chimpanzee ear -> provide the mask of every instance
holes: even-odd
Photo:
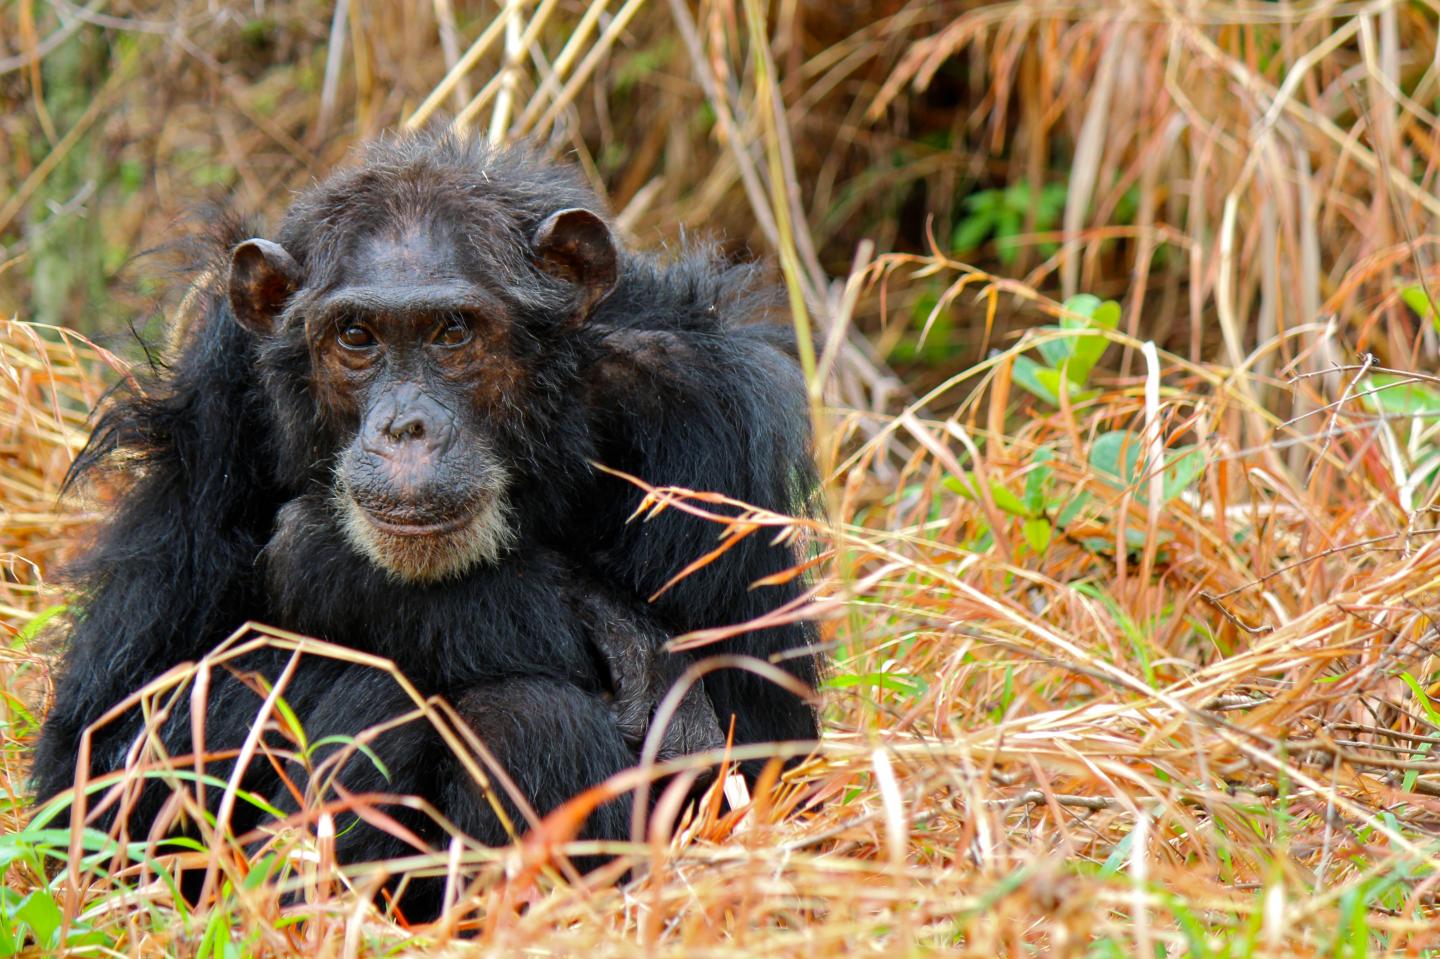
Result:
[[[547,273],[582,288],[583,296],[576,318],[582,320],[611,292],[618,277],[618,254],[609,228],[597,214],[583,208],[570,208],[554,213],[541,223],[532,241],[537,266]]]
[[[236,318],[245,329],[256,335],[267,335],[273,331],[275,321],[285,302],[301,285],[302,270],[292,256],[279,244],[260,238],[252,238],[239,244],[233,251],[228,285],[229,299]]]

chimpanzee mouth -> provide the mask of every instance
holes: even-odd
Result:
[[[461,531],[476,520],[475,512],[468,512],[457,517],[433,522],[426,522],[413,516],[386,515],[361,507],[360,511],[366,521],[380,531],[388,535],[404,537],[426,537],[441,536]]]

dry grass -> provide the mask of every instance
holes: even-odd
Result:
[[[1440,593],[1438,384],[1433,369],[1437,331],[1423,303],[1434,292],[1440,85],[1435,7],[1427,3],[971,3],[898,5],[860,24],[809,5],[631,3],[583,6],[520,2],[441,43],[449,2],[437,2],[433,43],[370,11],[312,32],[321,84],[309,113],[294,104],[241,130],[273,144],[319,118],[340,135],[293,164],[239,140],[235,175],[257,199],[324,164],[342,139],[442,107],[498,137],[527,133],[573,151],[616,200],[623,228],[644,238],[683,222],[753,222],[752,245],[776,255],[800,325],[830,334],[812,369],[831,522],[806,529],[827,558],[815,601],[834,655],[821,754],[726,817],[707,805],[669,840],[647,830],[616,850],[639,868],[623,885],[574,884],[554,868],[576,808],[499,856],[458,843],[423,864],[451,874],[459,905],[445,923],[417,931],[367,905],[375,869],[334,870],[319,806],[249,863],[217,837],[188,861],[222,881],[193,909],[170,897],[163,860],[117,871],[108,853],[42,882],[38,851],[66,843],[24,825],[23,770],[49,662],[29,625],[65,595],[37,590],[88,518],[53,498],[111,362],[75,338],[13,322],[0,329],[0,554],[9,558],[0,605],[13,640],[4,655],[6,804],[0,939],[63,913],[69,943],[130,953],[379,954],[398,947],[517,954],[912,955],[1189,956],[1439,954],[1440,663],[1430,605]],[[1034,369],[1098,336],[1112,344],[1098,370],[1049,400],[1032,393]],[[952,197],[1006,186],[1031,200],[964,251],[951,242],[974,212]],[[1061,305],[1077,290],[1119,300],[1118,325],[1010,335],[1046,315],[1081,323]],[[411,49],[431,52],[414,97],[373,81]],[[1035,196],[1063,181],[1065,201],[1046,224]],[[200,674],[191,669],[152,691],[158,703]],[[903,207],[919,194],[931,219],[917,227]],[[259,85],[230,85],[228,102],[245,106]],[[300,895],[279,898],[277,862]],[[703,102],[714,125],[685,125]]]

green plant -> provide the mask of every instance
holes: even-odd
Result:
[[[1436,329],[1440,329],[1440,314],[1437,314],[1435,305],[1425,287],[1418,284],[1404,286],[1400,292],[1401,299],[1421,320],[1426,322]]]
[[[1040,327],[1040,332],[1064,332],[1074,334],[1061,337],[1044,337],[1035,345],[1044,362],[1023,355],[1015,357],[1013,373],[1015,383],[1039,398],[1058,407],[1062,383],[1071,402],[1092,398],[1097,393],[1084,390],[1090,374],[1110,343],[1103,332],[1116,329],[1120,316],[1120,305],[1114,301],[1102,301],[1093,295],[1081,294],[1066,300],[1060,325]]]
[[[951,238],[951,248],[957,255],[978,249],[987,240],[994,240],[997,256],[1007,266],[1013,264],[1018,257],[1021,245],[1018,239],[1026,230],[1026,217],[1033,212],[1033,230],[1039,232],[1051,231],[1057,227],[1066,202],[1067,188],[1063,183],[1047,183],[1038,190],[1024,181],[1007,187],[979,191],[971,194],[964,201],[965,214],[956,225]],[[1053,255],[1059,248],[1054,242],[1042,242],[1037,246],[1046,256]]]
[[[1118,489],[1133,489],[1137,501],[1144,503],[1148,502],[1148,473],[1140,470],[1140,456],[1143,440],[1138,434],[1127,430],[1118,430],[1101,434],[1091,444],[1089,462],[1093,470],[1103,478],[1110,480]],[[1192,444],[1174,447],[1165,458],[1163,469],[1161,503],[1169,502],[1196,481],[1204,469],[1205,459],[1201,450]]]

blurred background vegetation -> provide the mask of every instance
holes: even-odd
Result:
[[[1418,341],[1433,361],[1435,337],[1397,295],[1406,285],[1423,285],[1434,247],[1417,241],[1436,220],[1434,112],[1440,107],[1434,11],[1427,3],[1188,3],[1102,3],[783,0],[765,14],[766,54],[784,111],[784,157],[799,245],[820,312],[824,281],[847,275],[861,239],[882,253],[939,253],[1056,295],[1090,292],[1123,303],[1124,328],[1192,359],[1241,359],[1256,343],[1276,342],[1256,360],[1259,373],[1286,367],[1308,352],[1339,359],[1333,320],[1354,348],[1408,357]],[[412,2],[11,0],[0,26],[0,312],[103,334],[147,323],[171,282],[157,263],[140,256],[184,232],[186,212],[218,196],[273,219],[294,192],[344,159],[353,143],[426,113],[493,129],[499,100],[512,101],[497,130],[534,138],[579,161],[610,200],[632,242],[655,248],[687,231],[722,237],[737,256],[774,256],[778,237],[754,208],[774,195],[765,150],[756,39],[739,3],[527,1],[481,51],[469,49],[497,19],[494,2]],[[948,278],[933,274],[861,305],[862,352],[920,386],[983,357],[985,349],[1036,319],[1003,297],[993,317],[967,295],[939,309]],[[439,98],[426,100],[462,55],[462,71]]]

